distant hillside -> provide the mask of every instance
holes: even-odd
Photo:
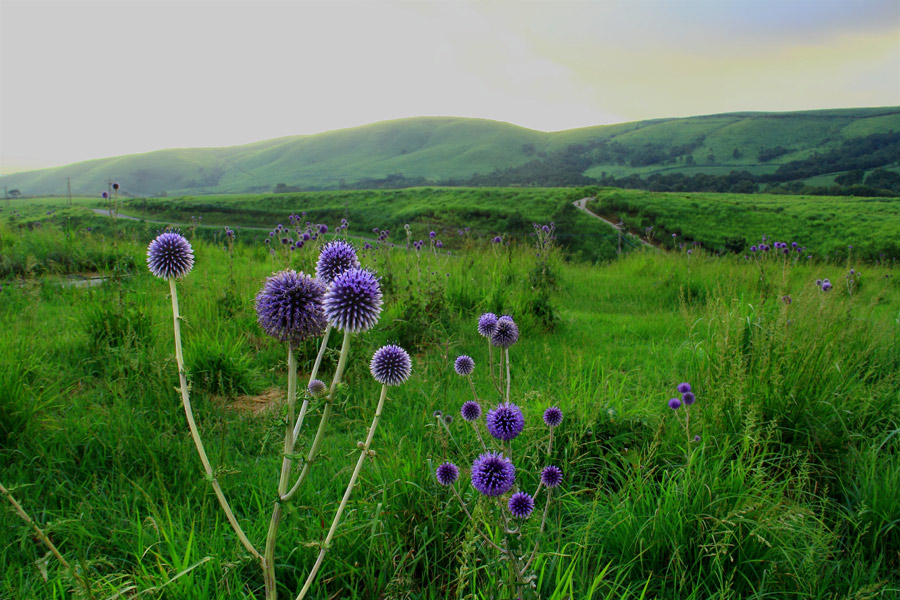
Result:
[[[581,185],[594,183],[655,189],[690,189],[691,185],[710,187],[709,176],[723,176],[722,186],[737,186],[736,191],[754,191],[762,185],[789,188],[806,182],[820,186],[833,185],[835,177],[844,176],[848,185],[863,185],[874,170],[878,189],[890,189],[895,177],[900,180],[900,107],[774,113],[734,113],[684,118],[660,119],[547,133],[482,119],[428,117],[404,119],[307,136],[293,136],[226,148],[175,149],[96,160],[0,177],[0,184],[25,195],[65,194],[68,177],[75,192],[91,195],[105,190],[107,179],[118,180],[128,195],[139,196],[255,192],[353,188],[388,188],[421,185]]]

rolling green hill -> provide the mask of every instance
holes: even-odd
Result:
[[[97,160],[0,177],[0,184],[26,195],[64,194],[68,177],[77,193],[90,194],[104,190],[108,179],[119,180],[129,196],[271,191],[279,183],[282,190],[399,187],[428,184],[464,185],[582,185],[617,177],[707,173],[720,175],[739,170],[780,182],[816,179],[817,185],[830,184],[836,176],[854,169],[897,168],[900,164],[900,141],[891,138],[874,142],[880,154],[871,149],[870,137],[900,132],[900,107],[774,113],[734,113],[684,118],[660,119],[547,133],[482,119],[430,117],[403,119],[307,136],[292,136],[227,148],[175,149]],[[839,158],[801,169],[789,168],[786,176],[782,167],[814,162],[823,155]],[[851,147],[856,162],[841,161]]]

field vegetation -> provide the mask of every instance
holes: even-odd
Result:
[[[900,591],[900,332],[900,284],[893,261],[860,262],[829,247],[864,246],[875,229],[834,228],[820,241],[787,206],[780,221],[756,220],[764,211],[748,209],[744,223],[712,210],[701,226],[693,198],[675,198],[683,212],[653,216],[656,229],[715,246],[718,233],[801,241],[815,251],[811,260],[712,252],[699,245],[595,254],[556,247],[536,250],[527,230],[553,219],[561,237],[591,223],[580,213],[565,218],[573,191],[495,190],[488,200],[470,190],[422,191],[128,202],[122,212],[190,225],[181,230],[194,246],[197,266],[179,285],[185,357],[196,417],[219,480],[250,540],[263,541],[281,458],[286,366],[283,345],[263,335],[253,303],[267,275],[285,266],[314,271],[317,246],[347,217],[352,235],[391,229],[390,243],[363,249],[367,241],[351,237],[363,263],[380,275],[386,304],[378,325],[354,345],[318,468],[283,519],[276,566],[281,597],[295,598],[336,507],[379,388],[368,373],[368,356],[385,343],[398,343],[413,355],[413,374],[405,385],[392,389],[360,481],[310,598],[503,598],[501,570],[450,493],[435,480],[434,468],[445,460],[476,454],[478,442],[457,411],[472,396],[467,381],[453,372],[456,355],[471,355],[486,410],[499,400],[485,380],[489,349],[475,327],[483,312],[513,315],[521,338],[510,350],[514,400],[526,414],[525,438],[539,440],[543,409],[556,404],[564,414],[550,458],[565,474],[542,534],[534,517],[524,523],[543,539],[533,569],[540,598],[793,599],[894,598]],[[61,200],[14,201],[0,217],[0,463],[1,481],[60,549],[73,570],[62,568],[13,510],[0,509],[0,598],[84,598],[83,577],[95,598],[262,598],[263,576],[228,526],[201,470],[178,398],[167,285],[143,268],[146,246],[162,225],[94,216],[86,198],[67,208]],[[302,210],[331,231],[300,249],[270,251],[267,231]],[[697,399],[690,409],[690,436],[685,437],[685,410],[667,405],[680,382],[690,382]],[[469,464],[461,463],[460,493],[482,511],[488,505],[467,482]],[[301,378],[312,366],[318,342],[310,339],[297,350]],[[86,272],[107,277],[99,286],[73,285],[58,275]],[[222,226],[241,218],[234,246],[223,239]],[[427,234],[432,229],[454,244],[439,251]],[[517,477],[531,488],[539,473],[523,467]],[[458,417],[445,428],[432,415],[438,410]],[[325,353],[324,368],[334,369],[337,346]],[[834,288],[826,292],[815,280],[829,279]],[[513,213],[524,225],[512,234]],[[423,238],[421,250],[404,242]]]

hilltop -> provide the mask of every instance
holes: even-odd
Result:
[[[718,176],[739,173],[720,185],[741,187],[732,191],[756,191],[758,185],[814,184],[827,186],[843,175],[847,184],[862,184],[873,169],[879,169],[879,182],[887,172],[887,185],[872,185],[890,190],[900,165],[900,106],[777,113],[748,112],[650,120],[546,133],[490,120],[448,117],[424,117],[395,120],[313,135],[284,137],[234,147],[175,149],[94,160],[0,177],[0,184],[25,195],[65,194],[67,177],[76,193],[92,195],[105,189],[108,179],[120,180],[130,196],[144,196],[363,188],[395,188],[422,185],[506,185],[545,186],[602,184],[670,189],[699,174]]]

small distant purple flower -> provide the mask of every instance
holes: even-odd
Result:
[[[443,244],[441,240],[437,240],[435,243],[435,247],[439,249],[443,248]]]
[[[823,280],[821,279],[817,279],[816,281],[816,285],[819,287],[821,287],[823,283]]]
[[[118,191],[120,186],[119,185],[117,182],[112,184],[112,189],[116,191]]]
[[[788,295],[786,295],[782,297],[782,302],[787,305],[790,305],[792,302],[792,298]]]
[[[433,240],[434,239],[436,238],[436,232],[434,231],[430,231],[429,236],[429,238]]]
[[[488,312],[481,315],[479,319],[477,328],[478,332],[481,336],[490,338],[496,332],[498,318],[494,313]]]
[[[701,439],[700,435],[695,435],[693,439],[694,442],[697,443],[701,441]]]
[[[368,270],[352,268],[337,275],[325,293],[324,301],[325,313],[329,322],[338,329],[357,333],[370,329],[377,323],[382,307],[382,294],[378,280],[374,274]]]
[[[829,291],[832,287],[832,285],[829,281],[825,280],[822,284],[821,289],[825,292]]]
[[[691,391],[691,387],[689,383],[685,382],[682,383],[680,383],[677,387],[678,392],[683,394]]]
[[[181,278],[187,275],[194,266],[194,255],[190,243],[180,234],[173,232],[164,232],[158,236],[149,244],[147,254],[147,265],[152,274],[160,278]]]
[[[323,224],[319,225],[318,230],[320,234],[325,234],[328,232],[328,228],[326,224]]]
[[[108,192],[103,192],[101,195],[102,198],[104,199],[108,199],[109,195],[108,196]]]
[[[489,432],[494,438],[505,441],[511,440],[518,436],[524,429],[524,417],[519,407],[512,403],[503,402],[486,414],[486,426]]]
[[[544,467],[541,473],[540,479],[544,486],[550,488],[555,488],[560,484],[563,478],[563,474],[560,468],[552,465]]]
[[[684,405],[688,406],[692,405],[695,401],[695,396],[693,392],[687,392],[682,395],[682,401]]]
[[[259,326],[269,335],[283,341],[289,341],[295,344],[308,338],[322,334],[326,325],[323,303],[324,288],[320,282],[302,272],[298,273],[292,270],[285,270],[268,277],[262,289],[256,296],[256,308]]]
[[[396,345],[388,345],[382,347],[375,352],[370,363],[370,371],[376,381],[387,386],[395,386],[404,383],[411,374],[411,360],[409,354],[402,348]]]
[[[757,253],[757,247],[756,245],[752,245],[750,248],[750,251],[755,253],[756,251]]]
[[[471,479],[473,487],[482,494],[488,496],[499,496],[510,490],[515,482],[515,466],[500,453],[487,452],[480,455],[473,463],[471,471]]]
[[[498,319],[495,331],[491,337],[491,343],[495,346],[506,349],[517,342],[519,335],[519,331],[517,326],[511,317],[503,316]]]
[[[466,355],[460,355],[455,359],[454,367],[457,374],[461,376],[469,376],[473,372],[475,365],[474,360],[470,357]]]
[[[444,486],[451,486],[458,478],[459,474],[459,470],[457,466],[451,462],[444,462],[436,468],[436,477],[439,483]]]
[[[682,401],[677,398],[673,397],[668,401],[668,405],[672,410],[676,410],[681,407],[681,402]]]
[[[470,400],[464,403],[461,408],[460,412],[464,420],[468,422],[473,422],[480,417],[482,410],[478,402]]]
[[[328,286],[339,274],[352,268],[358,268],[360,265],[355,248],[347,242],[342,240],[335,240],[325,244],[322,248],[316,266],[316,275],[318,279],[322,281],[324,285]]]
[[[325,393],[326,389],[326,384],[322,381],[318,379],[313,379],[308,385],[308,390],[311,395],[315,397],[321,396]]]
[[[557,406],[553,406],[546,409],[543,415],[543,420],[548,427],[554,428],[559,426],[563,419],[563,413]]]
[[[520,491],[513,494],[508,503],[508,508],[514,517],[523,519],[527,518],[532,514],[534,507],[534,500],[529,494]]]
[[[541,230],[545,233],[549,233],[550,231],[550,230],[549,226],[545,225],[544,224],[541,228]]]
[[[498,244],[502,242],[502,240],[501,236],[496,236],[491,240],[493,244]]]

